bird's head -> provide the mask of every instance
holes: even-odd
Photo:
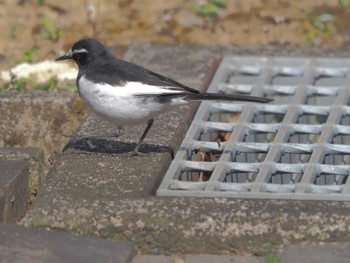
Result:
[[[69,59],[74,60],[79,67],[79,68],[83,68],[92,63],[98,63],[107,57],[112,56],[107,50],[103,44],[94,39],[84,39],[75,43],[65,55],[59,57],[54,61],[59,61]]]

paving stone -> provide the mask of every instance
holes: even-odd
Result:
[[[0,221],[6,223],[10,223],[20,221],[24,215],[27,207],[28,186],[29,170],[29,163],[26,161],[16,161],[0,160]]]
[[[111,262],[118,263],[127,263],[131,261],[134,251],[132,243],[128,243],[96,238],[75,236],[66,233],[52,232],[31,228],[26,228],[18,225],[0,224],[0,262],[9,262],[44,263],[48,262],[53,263],[89,263],[102,262],[107,263]]]

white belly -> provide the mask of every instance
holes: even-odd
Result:
[[[188,103],[182,99],[175,99],[168,102],[170,103],[160,103],[151,96],[147,98],[143,97],[135,97],[134,94],[139,93],[141,84],[129,85],[122,87],[118,87],[105,84],[97,84],[87,80],[82,76],[79,81],[79,91],[80,95],[85,102],[97,115],[114,123],[117,125],[144,123],[153,118],[157,115],[167,110],[171,109],[172,106]],[[143,85],[150,87],[145,89],[144,88],[146,94],[156,94],[158,88],[153,86]]]

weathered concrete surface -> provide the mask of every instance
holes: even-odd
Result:
[[[133,259],[131,263],[262,263],[264,259],[262,258],[251,256],[244,256],[222,255],[212,255],[208,254],[194,255],[185,255],[136,255]],[[287,261],[283,263],[288,263]]]
[[[60,263],[65,262],[70,263],[90,263],[100,262],[129,263],[134,253],[133,245],[129,243],[101,239],[89,237],[82,237],[56,232],[51,232],[43,230],[13,225],[0,224],[0,262],[15,262],[38,263]]]
[[[124,198],[111,195],[113,186],[119,191],[118,184],[106,186],[106,195],[100,191],[95,195],[88,194],[94,191],[92,185],[90,189],[85,185],[79,186],[80,195],[76,193],[60,197],[56,195],[51,197],[55,200],[50,203],[51,207],[45,206],[36,206],[24,220],[23,224],[38,227],[48,227],[76,233],[83,235],[94,235],[122,240],[134,241],[141,252],[168,253],[230,253],[239,254],[244,252],[262,255],[270,249],[279,250],[292,243],[310,241],[349,241],[350,204],[340,203],[288,201],[274,201],[180,198],[159,198],[155,197],[141,198]]]
[[[196,255],[190,254],[178,255],[136,255],[133,259],[131,263],[215,263],[263,263],[272,262],[295,263],[318,263],[325,262],[348,263],[350,256],[350,243],[332,243],[330,244],[296,245],[289,246],[279,257],[270,253],[265,254],[264,257],[248,256],[224,255],[218,255],[204,254]]]
[[[282,262],[289,263],[298,263],[303,262],[312,263],[329,262],[344,263],[348,263],[350,258],[350,243],[345,243],[341,244],[337,243],[338,244],[323,244],[311,245],[297,246],[295,245],[288,248],[283,252],[280,258]]]
[[[50,156],[52,152],[61,151],[63,147],[69,140],[66,136],[72,135],[77,128],[86,117],[86,108],[76,94],[69,92],[41,92],[37,91],[28,93],[12,92],[0,92],[0,114],[1,118],[0,127],[0,147],[37,147],[43,150],[45,158],[45,167],[48,168],[49,164],[47,160]]]
[[[28,189],[29,161],[10,161],[0,160],[0,222],[8,223],[12,223],[20,221],[23,217],[25,213],[28,203]]]
[[[43,160],[43,152],[41,149],[30,147],[24,148],[0,148],[0,160],[21,160],[28,161],[30,166],[29,171],[29,180],[27,181],[28,185],[28,203],[31,203],[35,197],[45,179],[44,167]]]
[[[92,138],[88,140],[76,137],[63,154],[56,155],[54,164],[47,181],[46,186],[21,223],[27,226],[54,229],[85,235],[93,235],[135,242],[139,251],[149,253],[223,253],[264,255],[269,250],[277,251],[292,243],[325,241],[349,241],[350,203],[342,202],[300,201],[241,200],[210,198],[182,198],[156,197],[152,195],[170,161],[169,145],[176,146],[171,140],[176,131],[179,138],[178,127],[187,128],[185,123],[179,124],[188,107],[183,107],[158,117],[142,149],[147,155],[129,158],[123,154],[132,148],[131,143],[136,143],[145,126],[127,127],[123,136],[116,138]],[[127,59],[138,63],[197,88],[205,75],[213,58],[219,54],[300,55],[345,55],[346,51],[305,50],[282,48],[241,49],[237,48],[172,46],[140,44],[132,46],[125,55]],[[113,134],[115,130],[113,126],[92,116],[84,124],[76,136],[85,136]]]

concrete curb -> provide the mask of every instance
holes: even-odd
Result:
[[[91,235],[134,242],[138,251],[145,253],[209,253],[218,254],[225,253],[238,254],[245,253],[263,256],[268,250],[281,251],[291,243],[316,242],[349,241],[348,219],[350,215],[350,204],[345,202],[262,200],[242,200],[218,198],[185,198],[157,197],[152,194],[162,172],[167,164],[164,158],[170,158],[169,147],[173,136],[188,108],[184,107],[164,114],[157,119],[142,149],[147,155],[128,159],[122,154],[130,150],[139,137],[145,126],[127,127],[123,136],[118,138],[104,136],[87,140],[78,137],[114,133],[115,127],[92,116],[80,127],[72,144],[62,153],[57,155],[44,189],[21,223],[27,226],[60,230],[85,235]],[[124,57],[196,88],[208,71],[210,61],[219,54],[293,55],[297,56],[314,55],[325,55],[323,50],[305,50],[286,48],[241,48],[168,46],[164,45],[136,44],[129,48]],[[333,51],[326,54],[343,56],[348,52],[343,50]]]

